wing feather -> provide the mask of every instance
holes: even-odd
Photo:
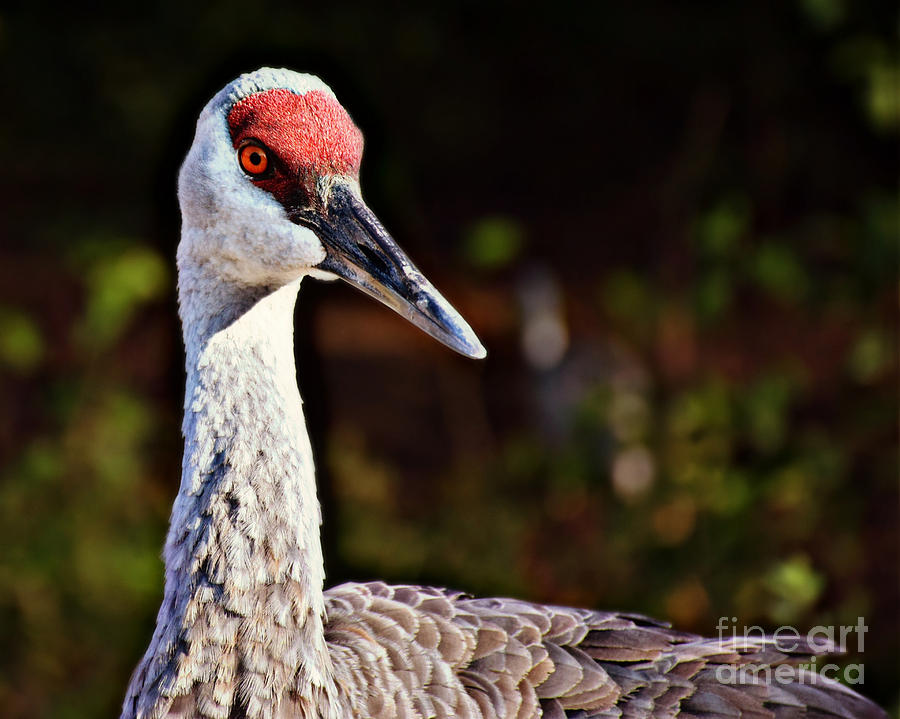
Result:
[[[366,717],[493,719],[642,719],[671,717],[705,719],[885,719],[885,713],[850,690],[815,675],[799,673],[797,681],[783,685],[759,673],[758,668],[792,664],[823,651],[791,637],[790,645],[767,637],[706,639],[670,629],[666,624],[640,615],[545,606],[509,599],[476,599],[444,589],[375,583],[342,585],[325,593],[328,617],[326,632],[335,673],[353,716]],[[718,674],[725,666],[734,680],[725,683]],[[214,715],[220,697],[209,697],[210,715]]]

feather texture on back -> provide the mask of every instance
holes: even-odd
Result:
[[[790,672],[799,681],[784,683],[774,680],[774,667],[794,664],[822,652],[793,638],[782,648],[771,638],[706,639],[672,630],[660,622],[637,615],[539,605],[510,599],[475,599],[459,593],[412,586],[393,586],[377,583],[341,585],[325,593],[328,616],[326,633],[339,687],[349,699],[353,717],[457,717],[469,719],[594,718],[704,717],[709,719],[731,717],[841,717],[851,719],[886,716],[875,706],[837,683],[792,667]]]

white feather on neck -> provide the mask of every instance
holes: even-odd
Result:
[[[140,708],[154,716],[159,709],[190,712],[202,702],[227,708],[242,696],[248,717],[269,717],[288,693],[317,703],[332,692],[330,659],[324,637],[323,566],[319,530],[321,514],[316,492],[312,456],[296,382],[293,348],[293,310],[300,279],[272,291],[208,282],[201,267],[181,268],[179,291],[187,357],[184,433],[185,451],[180,490],[175,502],[165,548],[166,584],[154,638],[131,686]],[[166,697],[182,697],[173,704]]]

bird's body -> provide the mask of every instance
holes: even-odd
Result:
[[[152,641],[129,686],[121,717],[299,718],[390,717],[697,717],[882,717],[878,708],[837,683],[791,667],[793,682],[777,681],[770,669],[824,650],[802,641],[779,642],[764,638],[701,639],[639,616],[531,604],[507,599],[476,599],[439,589],[350,583],[325,592],[313,463],[296,382],[293,354],[293,309],[302,276],[340,276],[363,288],[445,343],[470,356],[483,356],[483,348],[465,323],[399,250],[361,200],[357,183],[362,138],[325,84],[310,76],[267,69],[238,78],[206,106],[180,177],[179,191],[184,223],[178,257],[180,303],[187,357],[183,473],[165,549],[166,587]]]

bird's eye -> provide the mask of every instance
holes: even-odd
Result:
[[[250,175],[255,176],[262,175],[267,170],[269,163],[267,152],[264,148],[257,144],[249,143],[242,146],[239,150],[239,158],[240,164],[243,170]]]

